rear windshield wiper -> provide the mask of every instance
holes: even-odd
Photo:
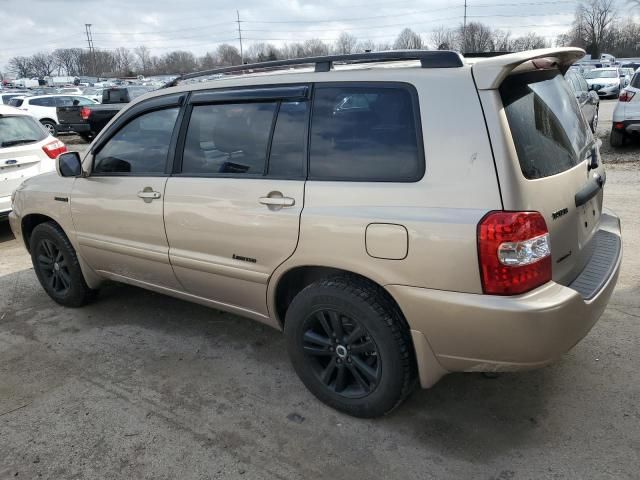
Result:
[[[34,139],[23,139],[19,140],[15,140],[5,141],[0,144],[2,147],[6,147],[18,145],[22,144],[33,143],[38,141],[40,140]]]

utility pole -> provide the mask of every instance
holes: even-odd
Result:
[[[85,29],[89,51],[91,64],[91,72],[95,77],[96,75],[95,69],[96,71],[95,53],[91,29],[92,24],[85,24]]]
[[[464,17],[463,24],[462,53],[466,53],[466,33],[467,13],[467,0],[465,0],[464,3]]]
[[[236,10],[237,14],[238,33],[239,37],[240,52],[241,60],[241,65],[244,64],[243,57],[243,49],[242,38],[241,27],[241,23],[239,15],[239,10]]]

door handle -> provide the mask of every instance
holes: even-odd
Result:
[[[155,191],[150,187],[145,187],[143,190],[137,193],[137,196],[145,201],[145,203],[150,203],[152,200],[161,198],[161,196],[160,192]]]
[[[258,201],[260,204],[265,205],[271,210],[278,210],[284,207],[291,207],[295,205],[295,199],[290,197],[283,196],[281,192],[274,191],[269,193],[267,197],[260,197]]]

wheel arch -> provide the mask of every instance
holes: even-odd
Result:
[[[102,281],[101,277],[88,265],[78,250],[71,237],[61,224],[53,218],[47,215],[38,213],[31,213],[24,216],[21,220],[21,234],[27,251],[31,254],[30,242],[33,231],[38,225],[49,222],[55,224],[64,234],[69,240],[76,253],[82,271],[86,282],[89,287],[93,289],[97,289],[101,285]]]

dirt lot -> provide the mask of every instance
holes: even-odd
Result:
[[[622,216],[625,254],[622,273],[610,305],[590,335],[557,364],[539,371],[504,375],[491,381],[478,374],[451,374],[429,391],[415,391],[406,404],[388,417],[369,422],[346,417],[320,404],[302,386],[288,363],[281,334],[250,321],[127,286],[111,285],[103,290],[97,302],[81,310],[64,309],[51,302],[38,285],[27,255],[5,225],[0,225],[0,478],[103,478],[206,479],[210,478],[353,479],[637,479],[640,465],[640,247],[640,162],[610,164],[606,189],[606,205]],[[615,161],[632,160],[640,151],[637,145],[617,154]],[[601,131],[607,131],[605,118],[601,119]]]

